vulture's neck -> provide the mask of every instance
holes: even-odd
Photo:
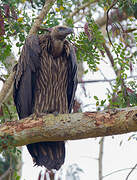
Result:
[[[63,50],[64,46],[64,40],[54,39],[52,39],[52,54],[54,57],[58,57],[62,55]]]

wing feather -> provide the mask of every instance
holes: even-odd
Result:
[[[70,62],[68,72],[68,83],[67,94],[68,102],[69,114],[72,111],[74,100],[76,90],[77,86],[77,67],[76,58],[76,54],[73,46],[70,46],[70,50],[69,61]]]
[[[13,96],[17,111],[20,119],[28,116],[31,114],[32,114],[34,98],[35,82],[38,68],[39,70],[40,64],[40,56],[41,48],[40,50],[39,40],[38,36],[34,35],[33,36],[29,36],[26,40],[21,53],[18,64],[17,65],[16,70],[14,83]]]

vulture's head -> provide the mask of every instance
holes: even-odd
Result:
[[[50,33],[52,38],[58,40],[63,40],[67,37],[66,36],[72,33],[74,33],[73,29],[65,26],[56,26],[51,29],[51,33]]]

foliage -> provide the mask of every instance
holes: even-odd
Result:
[[[2,151],[2,153],[0,159],[0,177],[3,173],[4,175],[5,170],[11,169],[11,180],[14,179],[12,180],[19,178],[17,179],[21,178],[17,175],[17,168],[16,170],[18,162],[19,161],[21,157],[20,154],[21,156],[21,151],[15,147],[14,146],[15,141],[12,136],[6,135],[4,135],[4,136],[0,138],[0,151]]]
[[[97,66],[95,65],[99,64],[100,60],[101,60],[100,53],[100,51],[103,55],[104,51],[103,46],[104,40],[103,36],[102,36],[98,26],[97,25],[94,21],[95,20],[90,19],[87,17],[88,24],[87,22],[84,27],[84,32],[81,32],[78,37],[75,38],[74,41],[77,48],[77,59],[81,61],[86,61],[90,69],[93,69],[91,70],[95,71],[97,70]]]

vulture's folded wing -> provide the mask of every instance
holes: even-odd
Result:
[[[71,46],[70,49],[69,61],[70,63],[68,71],[68,84],[67,93],[68,103],[69,113],[70,113],[73,107],[74,99],[77,86],[77,69],[76,54],[73,46]]]
[[[40,64],[40,55],[41,49],[40,49],[38,36],[34,35],[33,36],[29,36],[26,40],[21,53],[18,64],[17,64],[15,76],[13,92],[13,96],[17,111],[20,119],[29,116],[32,112],[34,99],[35,81],[37,73],[38,68],[39,70]]]

